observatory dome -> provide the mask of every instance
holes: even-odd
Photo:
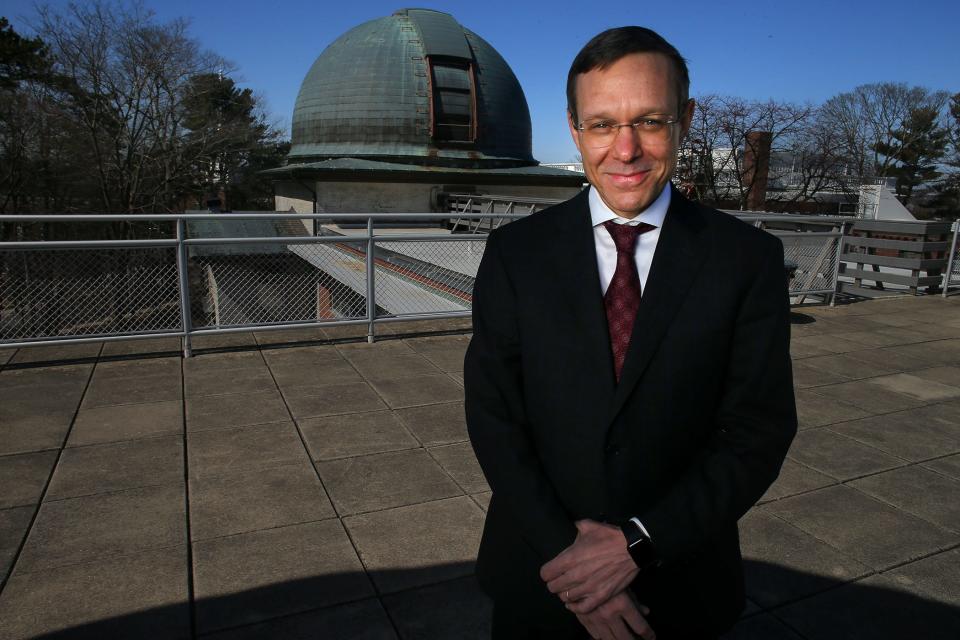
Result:
[[[443,12],[421,9],[402,9],[389,16],[366,22],[346,32],[319,55],[301,84],[292,119],[292,144],[287,163],[291,165],[346,157],[415,165],[483,169],[534,166],[530,115],[522,88],[507,63],[490,44]]]

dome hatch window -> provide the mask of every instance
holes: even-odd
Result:
[[[432,121],[431,134],[434,140],[456,142],[474,142],[476,138],[476,97],[472,66],[468,62],[444,61],[430,61],[432,98]]]

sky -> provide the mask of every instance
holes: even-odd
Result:
[[[406,6],[398,0],[358,0],[351,2],[308,0],[144,0],[162,22],[181,17],[189,19],[191,34],[210,50],[229,60],[236,70],[231,77],[261,96],[272,121],[288,130],[300,84],[316,57],[339,36],[357,24],[393,13],[397,8],[414,7],[445,11],[493,45],[509,63],[524,90],[533,122],[534,156],[542,162],[570,162],[577,153],[566,128],[564,87],[567,70],[578,50],[596,33],[611,27],[634,24],[652,28],[674,44],[689,62],[692,96],[712,94],[816,103],[862,84],[890,81],[960,92],[960,3],[956,0],[859,2],[855,0],[788,2],[697,1],[641,3],[601,3],[561,0],[546,2],[487,0],[470,2],[421,0]],[[34,1],[2,0],[0,11],[21,34],[29,34]],[[66,5],[64,0],[46,3],[55,8]]]

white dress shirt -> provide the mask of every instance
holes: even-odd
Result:
[[[615,244],[610,234],[602,224],[611,219],[618,224],[627,224],[633,226],[643,223],[650,224],[656,228],[639,235],[635,249],[634,257],[641,285],[641,293],[646,290],[646,285],[656,247],[671,199],[671,188],[669,182],[650,206],[632,219],[626,219],[616,214],[605,204],[597,191],[591,185],[588,197],[593,228],[600,279],[601,291],[605,294],[615,272],[617,260],[617,252]],[[640,520],[636,516],[632,519],[649,539],[649,534]]]
[[[588,197],[593,228],[600,279],[601,291],[605,294],[615,272],[617,260],[616,246],[610,234],[602,224],[610,219],[619,224],[628,224],[634,226],[641,223],[650,224],[656,228],[638,236],[634,257],[641,285],[641,292],[645,290],[652,261],[671,198],[671,190],[669,182],[650,206],[632,219],[623,218],[612,211],[603,201],[596,189],[591,186]]]

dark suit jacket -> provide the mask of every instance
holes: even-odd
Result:
[[[744,606],[743,577],[736,523],[775,479],[797,427],[789,350],[789,304],[782,245],[777,238],[718,211],[692,203],[674,190],[645,289],[619,385],[615,381],[586,191],[568,201],[491,232],[474,287],[472,339],[465,358],[466,417],[471,440],[492,492],[477,564],[477,578],[498,606],[516,607],[536,621],[559,625],[577,623],[539,579],[539,568],[575,540],[574,520],[585,518],[614,522],[637,515],[647,528],[664,562],[662,567],[642,573],[631,587],[650,609],[653,628],[722,630],[733,624]]]

